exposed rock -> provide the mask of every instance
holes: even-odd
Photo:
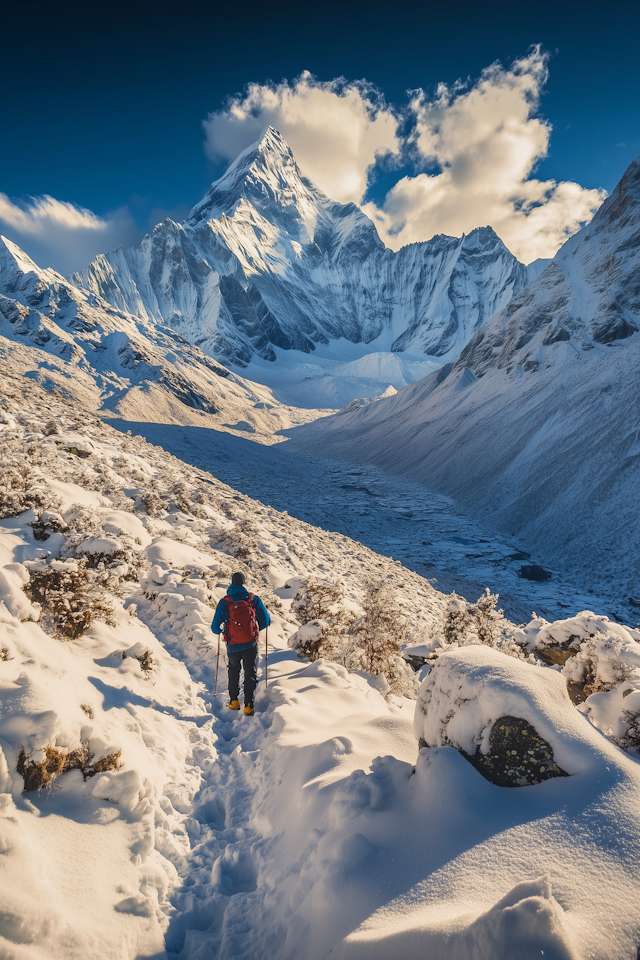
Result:
[[[556,764],[552,748],[535,730],[531,724],[521,718],[506,716],[496,721],[490,736],[490,751],[486,756],[478,749],[474,756],[464,755],[488,781],[498,785],[511,787],[532,785],[559,776],[569,775]]]
[[[531,724],[521,718],[505,716],[496,721],[490,734],[490,750],[488,754],[483,754],[478,747],[475,754],[471,755],[460,749],[461,754],[489,781],[499,786],[510,787],[527,786],[537,784],[552,778],[569,776],[555,761],[553,751],[548,742],[539,736]],[[428,746],[424,739],[420,737],[419,744],[420,748]]]

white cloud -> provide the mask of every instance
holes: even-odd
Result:
[[[530,176],[535,164],[547,154],[551,126],[534,116],[547,75],[546,56],[537,47],[507,70],[498,63],[487,68],[473,87],[440,85],[431,100],[420,90],[414,96],[409,107],[417,122],[410,142],[423,164],[437,167],[437,172],[404,177],[387,194],[381,211],[371,203],[364,208],[374,218],[385,241],[394,248],[441,233],[458,236],[480,226],[491,225],[513,253],[525,262],[554,255],[560,245],[591,217],[606,195],[604,191],[586,189],[573,182],[540,181]]]
[[[364,83],[346,83],[341,80],[320,83],[306,71],[291,84],[286,81],[276,85],[251,84],[244,95],[232,99],[223,110],[212,113],[203,123],[206,134],[206,150],[210,158],[231,160],[260,137],[267,125],[275,127],[290,145],[304,174],[331,197],[341,202],[360,201],[367,188],[367,171],[381,155],[398,153],[397,119],[373,87]]]
[[[0,232],[17,244],[41,267],[52,267],[62,274],[67,275],[87,265],[97,253],[109,251],[120,245],[129,246],[141,240],[142,232],[137,229],[127,208],[120,208],[106,218],[99,217],[91,211],[48,196],[32,198],[28,204],[18,204],[0,192]]]
[[[380,206],[370,202],[362,208],[374,219],[384,240],[394,248],[441,233],[458,236],[480,226],[491,225],[515,254],[525,261],[549,256],[592,215],[605,197],[604,191],[584,188],[573,182],[541,181],[532,176],[536,163],[547,155],[551,126],[536,115],[548,72],[545,54],[535,48],[507,68],[496,62],[485,70],[474,84],[439,85],[433,96],[414,90],[408,104],[394,112],[372,85],[337,80],[322,83],[305,71],[296,81],[270,85],[251,84],[243,95],[232,98],[224,109],[213,113],[204,121],[207,155],[232,160],[272,124],[288,141],[304,173],[335,200],[362,203],[372,169],[382,156],[414,166],[415,174],[404,177],[390,189]],[[402,135],[400,120],[411,132]]]

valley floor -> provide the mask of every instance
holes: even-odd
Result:
[[[533,611],[548,619],[564,618],[586,609],[595,609],[626,624],[640,622],[640,609],[616,593],[606,595],[593,590],[588,582],[577,584],[557,570],[547,568],[522,545],[481,527],[457,509],[451,500],[416,483],[386,474],[374,466],[327,459],[292,441],[268,446],[212,429],[172,424],[109,420],[115,428],[142,436],[187,462],[214,473],[220,479],[249,496],[326,531],[335,531],[361,542],[378,553],[392,557],[429,580],[437,590],[447,593],[454,591],[474,601],[487,586],[498,595],[506,616],[516,623],[529,621]],[[538,567],[537,574],[549,577],[538,582],[520,575],[523,567]]]

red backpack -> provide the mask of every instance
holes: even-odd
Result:
[[[253,594],[249,594],[247,600],[233,601],[229,596],[225,597],[229,610],[225,631],[225,638],[229,644],[247,644],[258,641],[259,631],[255,609],[252,603]]]

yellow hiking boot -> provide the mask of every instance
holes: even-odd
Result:
[[[239,700],[235,699],[237,700],[232,700],[229,704],[229,709],[234,710],[240,710],[240,704]]]
[[[246,705],[244,708],[243,714],[249,716],[254,715],[254,709],[252,705]]]

